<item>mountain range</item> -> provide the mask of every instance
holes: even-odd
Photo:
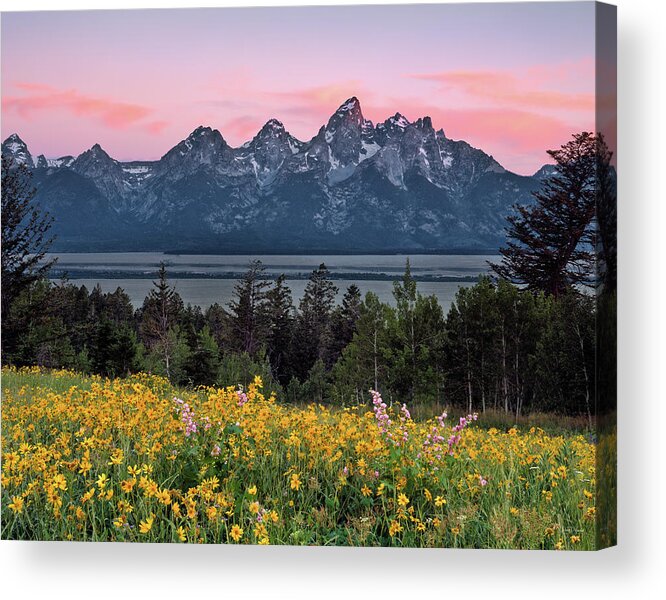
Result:
[[[428,116],[411,122],[399,113],[376,125],[364,117],[357,97],[345,101],[311,140],[303,142],[290,135],[281,122],[271,118],[251,140],[237,148],[231,147],[218,130],[200,126],[157,161],[116,161],[97,144],[79,155],[49,159],[42,155],[34,157],[16,133],[2,143],[2,153],[32,169],[36,203],[54,217],[55,251],[162,251],[204,253],[247,252],[472,252],[495,251],[505,240],[505,218],[515,203],[531,203],[533,193],[553,169],[548,164],[531,176],[521,176],[505,169],[491,156],[463,141],[450,140],[441,129],[435,130]]]

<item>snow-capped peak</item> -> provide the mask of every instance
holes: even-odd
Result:
[[[283,124],[279,120],[272,118],[264,124],[264,125],[257,134],[257,137],[262,138],[267,137],[282,136],[287,133]]]
[[[96,143],[86,152],[96,158],[113,160],[107,152],[103,149],[99,143]]]
[[[29,167],[34,167],[34,160],[25,143],[15,132],[9,136],[2,144],[2,153],[13,159],[16,164],[23,164]]]
[[[361,109],[359,100],[354,96],[345,101],[338,109],[336,112],[360,112]]]
[[[396,114],[388,119],[387,122],[395,126],[403,129],[407,127],[410,123],[403,115],[396,111]]]
[[[214,130],[210,127],[202,126],[198,126],[188,137],[188,139],[193,140],[204,137],[209,137],[216,133],[217,130]]]
[[[25,144],[21,138],[16,133],[12,133],[3,143],[3,145],[6,144],[16,144],[16,143],[25,145]]]

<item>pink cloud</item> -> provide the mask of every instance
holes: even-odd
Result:
[[[155,135],[159,134],[170,124],[166,121],[162,120],[155,120],[157,121],[152,121],[144,124],[142,128],[145,132]]]
[[[226,121],[221,129],[222,136],[229,141],[229,139],[236,141],[239,140],[247,141],[256,135],[259,130],[264,124],[261,120],[254,117],[246,116],[240,116]]]
[[[501,142],[520,152],[531,150],[545,154],[546,149],[550,148],[552,143],[561,143],[567,139],[572,132],[565,122],[555,118],[515,109],[430,109],[430,114],[435,122],[444,124],[448,137],[480,140],[482,144],[496,144]]]
[[[125,129],[140,122],[155,112],[153,109],[141,105],[85,95],[74,89],[64,90],[59,90],[50,86],[37,83],[19,83],[14,86],[28,94],[20,96],[16,95],[2,96],[2,109],[7,112],[14,112],[24,119],[29,120],[37,113],[43,112],[64,111],[78,117],[86,117],[94,119],[111,129]],[[166,123],[162,121],[155,121],[142,125],[146,131],[157,134],[163,129]]]
[[[556,90],[537,89],[531,86],[535,83],[528,77],[524,79],[509,71],[450,71],[437,73],[409,75],[409,77],[438,83],[443,91],[458,91],[468,96],[488,102],[493,105],[498,105],[537,109],[557,109],[583,111],[594,110],[594,94],[567,92]],[[543,78],[543,73],[538,73],[538,68],[532,67],[532,77],[537,80]]]
[[[556,63],[531,65],[524,72],[525,77],[534,85],[551,84],[555,83],[560,87],[565,87],[577,84],[586,81],[592,83],[595,73],[595,60],[593,56],[583,56],[577,60],[573,60]]]

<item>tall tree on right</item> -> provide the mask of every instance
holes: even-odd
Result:
[[[534,205],[516,205],[517,213],[508,217],[507,246],[501,249],[502,262],[490,265],[496,274],[515,283],[524,284],[529,290],[542,291],[558,297],[577,284],[591,284],[594,278],[594,253],[597,237],[595,218],[600,183],[605,181],[611,169],[609,152],[601,135],[584,132],[575,135],[558,150],[549,150],[548,154],[555,160],[555,172],[534,195],[536,201]]]

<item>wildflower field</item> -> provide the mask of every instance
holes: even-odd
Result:
[[[107,379],[64,371],[7,368],[2,371],[2,539],[337,545],[557,549],[595,549],[595,448],[581,436],[550,436],[536,427],[527,431],[484,429],[482,416],[471,415],[452,421],[443,414],[426,421],[414,422],[406,406],[387,407],[378,393],[369,393],[367,406],[332,409],[314,405],[303,408],[284,405],[276,398],[263,396],[260,378],[245,388],[178,390],[161,377],[140,374],[124,379]]]

